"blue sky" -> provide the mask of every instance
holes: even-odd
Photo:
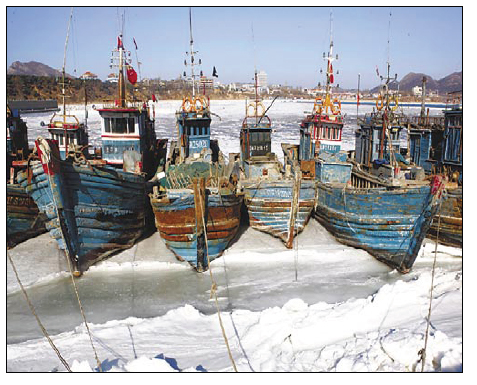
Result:
[[[424,72],[436,80],[462,69],[462,7],[192,7],[194,47],[199,53],[204,74],[211,76],[213,66],[217,67],[218,79],[222,83],[251,81],[255,66],[268,74],[269,84],[285,84],[293,86],[312,87],[324,79],[318,70],[326,68],[322,56],[324,51],[328,52],[330,32],[330,11],[333,16],[334,52],[339,54],[339,60],[332,67],[340,72],[335,81],[345,88],[356,88],[358,73],[361,73],[361,88],[369,88],[380,84],[376,74],[376,65],[384,75],[388,53],[388,24],[391,19],[389,53],[392,74],[398,73],[398,80],[410,72]],[[137,43],[142,77],[175,78],[186,69],[183,64],[189,45],[188,7],[75,7],[67,57],[67,72],[78,76],[89,70],[104,80],[111,71],[109,67],[111,50],[115,47],[120,25],[119,18],[125,12],[124,40],[126,48],[131,50],[134,67],[136,62],[133,37]],[[62,68],[65,39],[71,7],[7,7],[7,67],[14,61],[38,61],[58,69]]]

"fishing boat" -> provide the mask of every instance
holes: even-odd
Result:
[[[156,183],[150,196],[150,201],[155,217],[156,227],[167,246],[179,260],[189,262],[199,273],[207,270],[211,261],[219,257],[237,234],[240,223],[240,209],[243,197],[235,192],[239,165],[231,161],[227,166],[216,140],[212,140],[210,127],[211,121],[210,100],[204,95],[199,95],[196,91],[196,82],[194,69],[195,63],[192,33],[191,11],[189,15],[190,27],[190,63],[192,87],[192,94],[184,97],[181,106],[176,113],[177,141],[172,141],[169,154],[164,171],[157,174]]]
[[[299,162],[315,177],[317,189],[314,216],[337,240],[347,245],[364,249],[379,260],[403,273],[409,272],[412,266],[435,213],[443,185],[440,179],[435,180],[432,189],[428,181],[414,179],[416,175],[422,175],[417,172],[413,174],[399,160],[399,133],[401,128],[396,110],[397,98],[392,108],[389,93],[389,64],[387,79],[377,103],[378,111],[366,116],[360,122],[361,128],[356,131],[356,159],[349,159],[341,149],[341,135],[343,124],[339,101],[331,96],[331,86],[334,80],[332,62],[337,59],[333,55],[333,41],[331,36],[328,56],[323,55],[327,63],[325,96],[315,99],[313,112],[304,119],[300,127],[300,146],[283,145],[287,163]]]
[[[258,95],[257,73],[255,70],[255,100],[246,104],[246,112],[240,132],[240,161],[242,173],[240,183],[244,193],[244,201],[247,208],[250,226],[255,229],[272,235],[282,240],[287,248],[292,248],[294,239],[305,227],[312,213],[315,191],[314,182],[302,174],[298,166],[290,166],[285,170],[275,153],[271,152],[271,144],[272,124],[265,108]]]
[[[7,105],[7,210],[7,247],[10,248],[28,239],[38,236],[46,231],[45,223],[46,217],[40,213],[36,204],[28,195],[23,187],[18,184],[17,177],[18,172],[27,167],[27,161],[30,151],[28,144],[28,139],[27,126],[21,117],[18,110]]]
[[[428,233],[429,238],[437,239],[439,243],[451,246],[462,247],[462,223],[463,205],[462,142],[462,121],[463,111],[460,103],[452,101],[443,112],[443,116],[432,117],[425,113],[425,77],[423,83],[423,100],[420,116],[408,120],[408,130],[410,154],[411,161],[423,167],[427,175],[442,175],[446,178],[444,195],[441,205]]]
[[[131,247],[139,239],[146,229],[146,220],[150,207],[147,202],[145,167],[142,162],[146,159],[151,160],[152,154],[159,144],[146,146],[155,136],[153,124],[148,124],[150,118],[149,111],[143,107],[143,103],[129,102],[125,91],[124,62],[125,52],[120,34],[117,48],[113,53],[119,54],[118,71],[119,84],[118,91],[118,98],[112,107],[103,107],[100,111],[102,118],[102,131],[110,131],[115,140],[110,143],[103,143],[103,159],[87,159],[78,147],[70,146],[65,160],[61,159],[57,140],[40,138],[35,141],[38,160],[30,162],[28,170],[19,174],[18,180],[48,219],[46,226],[50,234],[58,243],[59,248],[64,251],[74,274],[78,277],[94,263],[118,251]],[[134,142],[127,150],[123,145],[127,141]],[[122,138],[123,129],[127,130],[126,139]],[[133,132],[137,137],[131,140],[129,132]],[[161,161],[153,159],[151,164],[156,165]],[[111,151],[104,152],[105,146]],[[114,161],[111,160],[110,154],[114,155]],[[120,156],[125,160],[117,161]]]

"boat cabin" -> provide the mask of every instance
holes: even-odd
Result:
[[[7,104],[7,154],[18,160],[25,159],[29,155],[28,139],[27,126],[20,116],[19,110],[15,108],[11,108]]]
[[[307,116],[302,122],[300,126],[300,160],[310,160],[315,158],[315,155],[318,156],[323,152],[330,153],[337,153],[341,151],[342,134],[343,124],[341,115],[337,116],[316,114],[312,114]]]
[[[209,106],[209,101],[203,96],[192,98],[185,97],[180,109],[176,113],[176,125],[178,132],[178,140],[171,142],[170,154],[168,160],[168,164],[176,165],[188,161],[199,160],[209,162],[217,162],[219,159],[219,148],[217,140],[212,140],[210,127],[211,121]]]
[[[400,154],[400,136],[402,127],[397,120],[388,127],[389,131],[389,135],[383,135],[383,121],[375,114],[366,114],[364,118],[360,123],[360,128],[355,131],[355,141],[356,151],[355,156],[356,162],[370,169],[375,165],[389,164],[390,160],[390,146],[395,154]]]
[[[309,178],[318,180],[324,183],[346,183],[350,180],[352,165],[347,162],[347,153],[341,150],[343,121],[340,109],[340,102],[336,99],[332,100],[328,93],[324,100],[320,97],[316,98],[314,103],[313,112],[305,117],[300,126],[300,145],[295,149],[293,145],[282,146],[285,156],[287,162],[291,162],[298,157],[302,173],[304,178]]]
[[[102,118],[101,125],[102,151],[102,159],[111,165],[125,168],[126,171],[136,172],[140,172],[152,162],[149,154],[156,144],[156,137],[154,127],[154,121],[151,117],[150,111],[148,107],[145,103],[128,103],[126,107],[106,106],[97,110]],[[132,160],[132,165],[124,164],[125,152]]]
[[[462,108],[456,108],[445,110],[444,113],[445,122],[444,125],[444,138],[442,154],[442,164],[462,172],[463,154],[463,113]]]
[[[441,158],[443,144],[444,126],[444,118],[440,117],[423,117],[422,116],[409,118],[409,133],[409,155],[412,163],[423,168],[425,172],[429,174],[438,167],[438,159]]]
[[[240,150],[241,164],[246,178],[260,178],[264,177],[271,178],[278,178],[280,174],[280,168],[278,159],[271,149],[271,119],[265,114],[265,109],[263,105],[260,101],[255,101],[248,104],[246,116],[243,121],[240,133]]]
[[[211,142],[210,137],[211,133],[210,128],[211,120],[208,100],[204,97],[197,97],[193,99],[185,98],[183,102],[182,107],[176,114],[176,119],[180,142],[180,155],[181,159],[192,158],[198,158],[201,152],[211,148]]]
[[[57,141],[60,153],[60,157],[64,160],[66,157],[67,149],[70,144],[81,147],[84,154],[86,157],[88,154],[88,135],[87,128],[84,124],[80,123],[75,115],[58,115],[54,114],[50,120],[49,124],[47,126],[51,138]]]

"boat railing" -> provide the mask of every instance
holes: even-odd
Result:
[[[246,116],[243,121],[242,126],[244,128],[260,128],[267,129],[271,127],[271,122],[270,118],[266,115],[259,117],[258,118],[254,116]],[[258,120],[259,121],[261,122],[257,124]]]
[[[424,116],[426,117],[418,116],[409,116],[411,117],[406,117],[403,121],[403,123],[408,124],[410,124],[414,126],[425,128],[429,126],[439,126],[444,127],[444,117],[440,116]]]
[[[370,112],[372,113],[367,113],[361,118],[357,118],[358,125],[382,125],[383,121],[383,117],[384,117],[382,113]],[[405,120],[404,116],[390,111],[387,117],[388,124],[390,123],[394,125],[399,125],[404,124]]]
[[[136,109],[140,110],[148,108],[147,107],[146,103],[142,101],[127,101],[124,106],[125,107],[122,107],[120,101],[118,100],[104,100],[102,103],[102,108],[105,109],[119,109],[123,108],[127,109]]]
[[[55,113],[50,120],[50,122],[48,125],[49,128],[69,128],[73,129],[75,128],[79,128],[81,125],[78,119],[75,115],[70,115],[64,114],[58,115]]]

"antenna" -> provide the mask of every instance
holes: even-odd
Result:
[[[194,61],[194,56],[197,52],[193,50],[193,45],[192,26],[191,7],[189,7],[189,16],[190,36],[190,52],[188,53],[190,56],[191,75],[192,81],[192,96],[195,97],[195,86]]]
[[[254,37],[253,20],[251,23],[252,40],[253,44],[254,62],[254,67],[255,73],[257,72],[256,63],[256,49]]]
[[[63,119],[64,123],[66,121],[65,98],[65,76],[66,60],[67,48],[69,39],[70,27],[73,14],[73,6],[71,9],[68,25],[67,33],[64,50],[64,58],[62,72],[62,87],[63,107]]]
[[[390,34],[391,22],[391,18],[392,14],[390,10],[389,16],[388,27],[388,31],[387,48],[387,56],[388,72],[388,76],[389,78],[390,56]]]

